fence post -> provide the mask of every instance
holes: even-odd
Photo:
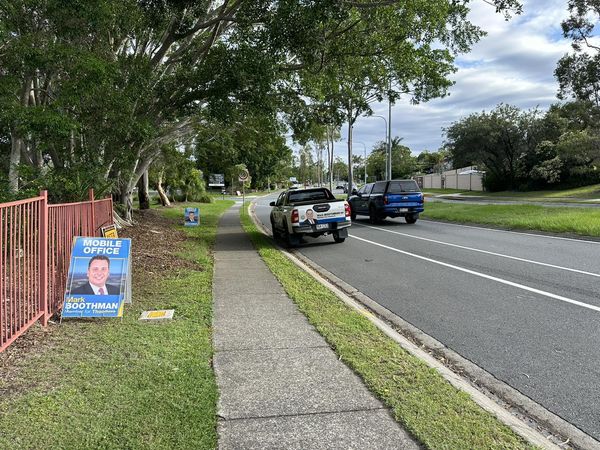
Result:
[[[95,207],[94,190],[92,187],[88,192],[91,209],[91,231],[90,236],[96,236],[95,217]]]
[[[48,299],[48,226],[48,194],[47,190],[44,190],[39,193],[43,198],[41,204],[40,213],[39,232],[40,260],[39,262],[40,308],[44,313],[42,317],[42,326],[46,326],[51,315],[49,310]]]

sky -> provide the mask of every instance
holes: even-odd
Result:
[[[459,55],[456,61],[458,69],[450,78],[456,83],[450,89],[447,97],[415,105],[410,104],[409,99],[402,99],[392,107],[392,137],[399,136],[415,155],[424,150],[437,151],[444,141],[443,129],[470,114],[493,110],[500,103],[514,105],[524,110],[536,108],[544,110],[557,101],[558,84],[553,74],[558,61],[564,54],[572,51],[570,42],[562,37],[561,23],[568,15],[566,0],[523,0],[523,13],[507,21],[483,0],[472,1],[471,21],[489,33],[474,45],[470,53]],[[364,155],[365,147],[368,154],[375,143],[385,139],[385,120],[375,117],[360,117],[354,125],[355,154]],[[347,159],[347,149],[345,140],[335,144],[335,155]],[[374,114],[388,117],[388,103],[373,104]],[[347,136],[347,127],[342,127],[342,136]]]

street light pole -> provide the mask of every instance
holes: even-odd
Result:
[[[387,134],[388,138],[388,150],[387,159],[388,173],[389,175],[388,180],[392,180],[392,160],[391,137],[391,117],[392,105],[390,100],[388,96],[388,122],[387,120],[388,132]],[[391,91],[392,85],[392,81],[390,78],[389,86],[389,90]]]
[[[385,127],[386,133],[385,132],[386,140],[386,147],[387,145],[386,154],[386,161],[385,174],[386,180],[391,180],[391,156],[390,158],[391,153],[390,134],[391,134],[390,125],[390,121],[381,115],[373,115],[370,117],[377,117],[383,119],[385,123]],[[391,110],[390,108],[389,114],[391,114]]]

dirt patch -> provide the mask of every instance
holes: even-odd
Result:
[[[140,273],[174,271],[182,269],[203,270],[202,266],[193,261],[183,259],[175,254],[187,237],[186,233],[181,229],[174,228],[175,220],[167,218],[158,212],[153,210],[137,212],[134,216],[136,226],[120,230],[119,237],[132,238],[132,265],[134,273]]]
[[[134,274],[143,274],[176,272],[183,269],[194,270],[203,270],[202,266],[195,262],[178,257],[176,253],[187,238],[185,231],[173,227],[176,221],[165,217],[157,211],[151,210],[134,213],[134,218],[136,226],[119,230],[119,237],[132,238],[132,270]],[[56,317],[45,329],[38,322],[0,354],[0,395],[11,393],[18,386],[23,385],[17,382],[19,377],[19,367],[26,358],[31,358],[46,351],[47,347],[52,345],[51,338],[53,334],[58,332],[59,328]],[[135,276],[137,282],[145,278]]]

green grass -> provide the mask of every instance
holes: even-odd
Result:
[[[495,197],[493,198],[501,197],[525,199],[530,199],[540,201],[547,201],[568,199],[575,200],[583,200],[600,198],[600,184],[596,184],[577,188],[562,190],[525,191],[504,191],[489,193],[491,192],[480,192],[472,191],[462,192],[463,195],[478,196]]]
[[[511,229],[530,230],[560,233],[570,233],[585,236],[600,236],[600,210],[591,208],[547,207],[535,205],[473,205],[437,202],[428,202],[425,208],[425,212],[421,213],[421,217],[430,219],[443,220],[461,223],[469,223],[491,225]]]
[[[133,305],[126,305],[124,319],[67,320],[40,345],[44,350],[12,362],[18,369],[19,378],[11,386],[0,386],[11,394],[0,399],[0,449],[77,449],[82,448],[129,449],[211,449],[216,447],[216,412],[217,390],[211,363],[213,350],[211,339],[213,262],[209,250],[214,243],[217,219],[233,202],[200,205],[202,217],[200,227],[185,229],[190,238],[180,250],[182,257],[194,260],[203,266],[203,270],[183,269],[177,272],[158,268],[154,272],[136,273],[134,268]],[[142,323],[137,320],[143,309],[175,309],[175,320],[164,323]],[[182,207],[164,212],[181,222]],[[169,229],[160,230],[168,235]]]
[[[366,384],[392,411],[395,418],[414,436],[429,449],[522,449],[531,447],[498,420],[475,404],[468,395],[456,389],[443,379],[439,373],[405,351],[373,325],[368,319],[348,307],[333,293],[296,266],[275,247],[272,242],[256,229],[245,211],[242,215],[242,223],[265,262],[282,284],[289,295],[345,363],[361,376]]]

